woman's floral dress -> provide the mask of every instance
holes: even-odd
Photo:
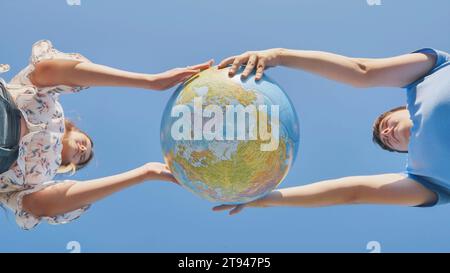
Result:
[[[63,53],[55,49],[50,41],[43,40],[33,44],[30,64],[13,78],[6,86],[25,119],[29,132],[20,139],[18,160],[8,171],[0,174],[0,203],[14,212],[17,224],[22,228],[27,230],[36,226],[42,219],[52,224],[60,224],[69,222],[79,217],[89,206],[84,207],[74,211],[53,217],[36,217],[24,211],[22,207],[22,200],[24,196],[60,182],[53,180],[61,163],[62,141],[64,133],[64,115],[62,107],[58,101],[60,94],[66,92],[79,92],[83,87],[56,86],[52,87],[40,88],[33,85],[30,80],[30,74],[34,69],[36,64],[43,60],[56,59],[76,60],[82,62],[90,62],[79,54]]]

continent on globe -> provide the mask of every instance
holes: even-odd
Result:
[[[182,85],[174,92],[164,111],[161,124],[161,142],[165,161],[180,184],[192,192],[210,201],[232,204],[249,202],[265,195],[278,186],[287,174],[295,159],[298,147],[299,135],[298,120],[293,106],[286,94],[276,83],[265,76],[259,81],[254,81],[254,75],[243,81],[239,74],[232,78],[228,77],[227,69],[219,69],[215,67],[204,71]]]
[[[193,104],[193,114],[189,105],[176,105],[172,108],[171,117],[179,117],[173,124],[171,130],[171,135],[174,140],[201,140],[204,138],[207,140],[257,140],[258,138],[262,140],[269,140],[269,144],[261,144],[261,151],[269,151],[277,149],[279,144],[279,105],[271,105],[271,115],[270,125],[267,124],[267,105],[261,105],[256,106],[252,104],[246,106],[240,105],[227,105],[224,113],[221,106],[212,104],[203,109],[203,102],[202,97],[195,97]],[[203,123],[205,117],[210,119],[206,121],[205,126]],[[223,125],[225,120],[226,126]],[[248,124],[249,128],[245,128]]]

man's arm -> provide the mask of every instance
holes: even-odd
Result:
[[[330,79],[350,84],[356,87],[374,87],[378,86],[401,87],[413,82],[427,73],[433,66],[435,62],[434,55],[419,53],[408,54],[387,58],[352,58],[331,53],[316,51],[308,51],[286,50],[280,54],[280,64],[290,67],[299,68],[314,73],[318,74]]]
[[[256,78],[260,79],[265,68],[271,67],[279,65],[302,70],[322,76],[326,78],[347,84],[357,87],[372,87],[379,86],[402,87],[418,79],[427,73],[434,65],[436,57],[431,54],[417,53],[407,54],[389,58],[354,58],[327,52],[317,51],[282,49],[279,48],[260,51],[252,51],[225,59],[218,65],[221,69],[231,64],[230,71],[230,76],[234,75],[240,66],[245,64],[246,67],[242,74],[243,77],[247,77],[253,69],[256,69]]]
[[[400,174],[381,174],[383,175],[360,176],[344,177],[344,178],[321,181],[316,183],[295,187],[276,190],[261,199],[242,205],[236,206],[224,205],[216,207],[215,210],[233,209],[229,212],[233,214],[237,213],[245,207],[297,206],[302,207],[317,207],[350,204],[387,204],[392,205],[415,206],[435,202],[437,197],[436,194],[415,181]]]

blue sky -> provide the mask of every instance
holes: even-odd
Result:
[[[137,0],[133,1],[81,0],[81,6],[68,6],[65,0],[17,0],[0,2],[2,13],[0,63],[10,63],[11,71],[1,76],[8,80],[27,64],[31,46],[37,40],[49,38],[60,51],[81,53],[95,62],[132,71],[156,73],[178,66],[186,66],[213,58],[217,61],[243,51],[279,47],[330,51],[356,57],[383,57],[406,53],[422,47],[432,47],[450,52],[450,41],[445,30],[450,24],[450,2],[446,0],[425,1],[382,0],[382,6],[369,6],[365,0],[241,1],[176,0],[158,1]],[[32,231],[21,231],[15,224],[13,215],[0,213],[0,252],[67,252],[66,246],[69,241],[79,241],[82,252],[311,252],[368,252],[365,247],[369,241],[378,241],[385,252],[450,251],[450,219],[448,206],[424,209],[387,206],[349,206],[310,209],[288,208],[249,209],[234,217],[210,212],[211,204],[174,185],[157,182],[147,182],[96,203],[82,218],[68,225],[54,226],[42,224]],[[389,88],[357,89],[294,70],[276,68],[267,72],[287,91],[295,106],[300,120],[301,136],[298,158],[281,187],[293,186],[343,176],[404,171],[406,156],[382,151],[371,142],[371,124],[380,112],[405,103],[404,90]],[[114,174],[137,167],[146,162],[162,160],[159,138],[159,129],[162,111],[173,90],[157,92],[127,88],[92,88],[75,95],[64,95],[61,99],[66,115],[92,136],[95,142],[96,157],[92,165],[73,176],[77,180],[85,180]]]

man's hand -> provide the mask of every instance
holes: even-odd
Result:
[[[270,200],[273,196],[277,196],[279,194],[275,192],[273,192],[259,199],[246,203],[234,205],[224,205],[214,206],[212,210],[217,212],[227,210],[229,210],[229,215],[234,215],[241,212],[244,208],[249,207],[267,207],[268,205],[266,201]]]
[[[262,77],[265,69],[271,67],[277,66],[279,63],[279,56],[282,50],[283,49],[267,49],[269,50],[255,51],[251,51],[224,59],[218,66],[219,69],[224,68],[229,65],[231,65],[229,72],[230,77],[234,76],[237,71],[239,70],[240,66],[245,65],[245,69],[241,75],[243,78],[247,78],[256,68],[256,74],[255,79],[259,81]]]

